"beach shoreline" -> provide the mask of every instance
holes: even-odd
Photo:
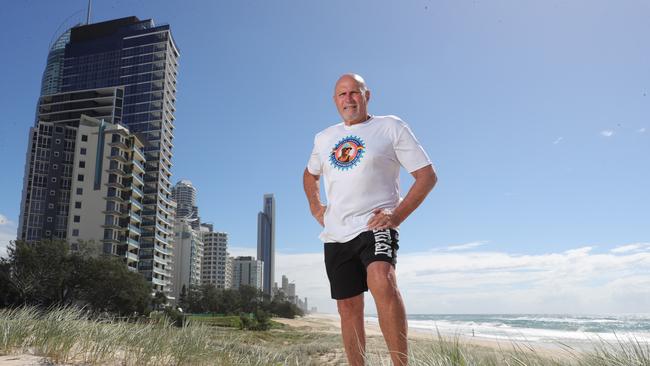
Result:
[[[516,341],[494,338],[478,335],[471,335],[439,329],[435,331],[413,327],[409,327],[408,334],[409,341],[421,343],[425,342],[438,343],[441,339],[466,345],[486,348],[497,351],[508,351],[525,349],[533,351],[542,356],[563,357],[569,357],[573,354],[581,352],[580,346],[573,347],[557,343],[527,341]],[[340,334],[340,317],[335,314],[313,313],[302,317],[293,319],[275,318],[273,320],[307,333],[318,332],[334,334]],[[381,330],[378,323],[371,320],[366,319],[365,323],[366,337],[371,338],[382,338]]]

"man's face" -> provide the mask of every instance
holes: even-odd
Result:
[[[367,117],[367,106],[370,95],[369,91],[363,92],[358,82],[352,76],[344,76],[336,84],[335,89],[334,100],[339,113],[345,122],[349,125],[365,121]]]

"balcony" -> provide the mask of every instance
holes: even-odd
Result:
[[[121,183],[117,181],[113,181],[115,182],[109,182],[105,184],[109,187],[113,187],[121,189],[124,189],[124,184]]]
[[[109,146],[113,146],[118,147],[124,149],[129,149],[129,146],[126,145],[125,142],[124,142],[120,140],[116,140],[118,141],[113,141],[109,142]]]
[[[138,214],[135,212],[132,211],[128,213],[128,215],[131,219],[137,223],[141,223],[142,221],[142,217]]]
[[[155,239],[159,242],[163,244],[168,244],[168,243],[167,239],[165,239],[161,236],[157,234],[154,234]]]
[[[132,191],[138,195],[140,197],[144,197],[144,192],[135,186],[132,185],[131,187]]]
[[[142,160],[146,160],[146,159],[143,152],[138,148],[133,148],[133,150],[134,154],[139,156]]]
[[[172,222],[160,215],[157,215],[157,218],[167,225],[171,227],[173,227]]]
[[[117,154],[113,154],[109,155],[109,159],[114,160],[116,160],[125,163],[127,162],[127,159],[122,154],[118,153]]]
[[[174,206],[174,204],[171,199],[166,198],[164,195],[160,195],[159,197],[163,203],[168,205],[170,206]]]
[[[117,168],[110,168],[106,170],[106,172],[111,173],[113,173],[121,175],[125,175],[127,174],[124,170]]]
[[[152,281],[151,282],[156,285],[163,286],[167,285],[167,281],[166,281],[152,277]]]
[[[132,198],[130,198],[129,201],[131,204],[133,206],[137,208],[141,211],[143,210],[143,205],[139,202]]]
[[[131,224],[129,224],[128,227],[129,230],[137,234],[137,235],[141,235],[141,230],[137,227]]]
[[[132,172],[128,175],[133,178],[133,180],[138,182],[142,186],[144,186],[145,183],[142,177],[138,174],[136,174]]]
[[[127,257],[127,262],[136,262],[138,261],[138,257],[137,254],[132,253],[127,251],[125,254],[126,259]]]
[[[135,248],[139,248],[139,246],[140,246],[138,241],[130,237],[129,236],[126,240],[126,242],[130,247]]]

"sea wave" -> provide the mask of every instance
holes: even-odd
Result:
[[[506,314],[482,315],[453,315],[419,314],[409,316],[409,328],[436,334],[455,334],[501,340],[536,342],[589,342],[600,341],[613,342],[628,341],[650,343],[650,317],[644,314],[614,316],[610,315],[602,316],[527,314],[510,315]],[[377,322],[377,317],[366,317],[368,321]]]

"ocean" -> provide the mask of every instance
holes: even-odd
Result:
[[[632,340],[645,343],[650,343],[650,314],[606,315],[536,314],[484,314],[480,315],[450,314],[416,314],[408,316],[409,328],[414,330],[430,332],[434,335],[439,331],[443,335],[452,335],[471,336],[496,340],[524,342],[563,343],[571,344],[590,343],[603,341],[610,342],[627,341]],[[365,319],[376,323],[378,318],[371,316]]]

